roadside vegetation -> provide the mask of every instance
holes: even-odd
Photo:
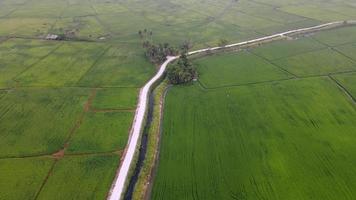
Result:
[[[174,85],[183,84],[191,82],[196,79],[197,79],[198,75],[197,71],[193,65],[188,59],[186,54],[182,54],[179,58],[177,62],[169,66],[167,70],[167,77],[170,83]]]

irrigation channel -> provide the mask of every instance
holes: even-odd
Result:
[[[152,108],[153,102],[149,101],[149,97],[152,101],[151,92],[157,81],[161,80],[164,74],[167,65],[178,58],[178,56],[168,56],[165,62],[160,67],[160,68],[154,77],[152,77],[140,91],[137,108],[135,114],[134,120],[130,132],[128,142],[122,157],[121,162],[107,198],[109,200],[131,199],[135,184],[137,181],[138,176],[144,160],[147,148],[147,134],[141,134],[149,124],[152,118]],[[192,55],[223,50],[223,49],[248,47],[277,40],[280,40],[290,36],[301,34],[305,34],[318,31],[356,24],[356,20],[352,20],[348,21],[339,21],[327,23],[311,27],[292,30],[242,42],[216,47],[207,48],[189,52],[188,55]],[[138,142],[141,137],[141,142],[139,150],[138,148]],[[132,164],[133,160],[136,160],[135,166]],[[135,156],[139,156],[136,159]],[[134,169],[130,168],[134,167]]]

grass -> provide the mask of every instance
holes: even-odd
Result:
[[[9,91],[5,96],[0,99],[0,148],[0,157],[17,156],[23,156],[43,154],[50,154],[55,152],[62,148],[65,140],[67,136],[79,117],[90,91],[85,90],[59,88],[61,89],[21,89],[14,91]]]
[[[266,81],[272,80],[285,79],[292,76],[281,70],[277,67],[269,63],[263,59],[256,56],[248,52],[240,52],[236,54],[226,54],[216,55],[194,61],[194,65],[198,66],[199,77],[199,81],[208,88],[242,84]],[[254,76],[248,76],[252,74]]]
[[[215,90],[207,92],[201,91],[197,85],[186,87],[174,87],[167,95],[159,166],[153,189],[152,199],[295,199],[352,199],[356,196],[354,175],[356,172],[353,167],[356,137],[352,130],[356,128],[354,123],[356,112],[354,105],[350,102],[333,82],[326,78],[310,78],[310,79],[286,81],[279,83]]]
[[[315,51],[320,49],[327,48],[327,47],[312,39],[308,37],[302,37],[304,38],[299,38],[296,40],[288,40],[276,41],[271,43],[265,44],[257,48],[250,48],[253,53],[263,57],[269,60],[273,60],[292,56],[296,55],[310,51]]]
[[[12,200],[16,200],[20,199],[27,200],[34,199],[36,193],[40,187],[48,172],[53,162],[49,159],[43,158],[32,158],[28,159],[18,159],[4,160],[0,160],[0,189],[1,187],[0,199]]]
[[[53,42],[33,40],[17,39],[11,39],[0,44],[0,88],[12,87],[17,83],[13,80],[16,76],[29,67],[39,61],[45,56],[59,46],[59,44]]]
[[[99,44],[87,43],[80,42],[76,43],[65,43],[59,47],[56,51],[53,52],[48,56],[36,64],[16,77],[16,80],[20,82],[21,85],[30,86],[74,86],[81,78],[96,62],[104,52],[106,47],[105,45]]]
[[[37,37],[45,35],[53,23],[55,22],[54,19],[42,18],[7,18],[9,19],[4,18],[0,20],[0,36],[15,36],[27,37],[32,36]]]
[[[351,60],[343,55],[330,49],[325,49],[323,50],[310,52],[294,56],[273,61],[273,62],[282,67],[290,72],[299,76],[325,75],[331,73],[341,72],[346,71],[356,70],[356,63]]]
[[[348,73],[350,74],[334,75],[336,76],[332,76],[338,80],[341,85],[345,87],[347,91],[351,94],[354,99],[356,99],[356,73]]]
[[[139,89],[135,88],[106,88],[102,89],[99,89],[97,92],[92,104],[93,109],[135,109],[138,95]]]
[[[80,127],[75,131],[70,143],[68,150],[69,153],[88,153],[103,152],[116,151],[124,149],[127,142],[129,131],[133,118],[133,113],[129,112],[111,112],[95,113],[91,112],[86,114]]]
[[[356,62],[356,43],[352,43],[354,44],[349,44],[341,46],[336,47],[337,50],[343,54]]]
[[[62,199],[105,199],[113,179],[119,159],[119,155],[106,155],[104,156],[74,156],[62,159],[56,165],[51,175],[39,196],[38,195],[38,200],[47,199],[57,200]]]
[[[330,46],[334,46],[351,43],[356,43],[356,29],[355,25],[350,27],[343,28],[331,30],[319,33],[312,37],[319,41]]]
[[[195,49],[216,46],[222,38],[232,43],[254,38],[277,32],[319,24],[323,21],[352,18],[354,2],[346,1],[337,1],[325,3],[286,0],[224,1],[209,0],[199,1],[184,0],[126,1],[95,1],[73,0],[68,1],[38,0],[0,0],[0,163],[8,162],[6,169],[0,167],[0,171],[6,171],[5,175],[0,172],[0,199],[33,199],[33,195],[39,191],[39,185],[48,171],[50,161],[42,161],[38,158],[12,160],[4,157],[19,157],[51,154],[65,147],[64,156],[55,166],[39,195],[39,199],[104,199],[108,191],[118,165],[118,155],[101,155],[105,151],[122,152],[126,140],[133,113],[128,111],[134,110],[139,89],[155,73],[156,68],[147,61],[141,46],[142,40],[138,35],[138,30],[148,29],[153,32],[152,40],[156,43],[168,42],[173,45],[179,45],[184,41],[189,41]],[[234,84],[246,84],[255,82],[289,78],[282,70],[251,54],[246,53],[241,58],[237,55],[226,55],[226,59],[234,62],[241,59],[243,65],[237,66],[226,63],[218,68],[199,59],[204,65],[200,67],[202,74],[201,79],[208,86],[215,87]],[[316,38],[295,46],[295,50],[286,51],[283,46],[270,56],[280,54],[293,56],[305,50],[315,50],[320,47],[315,42],[325,43],[331,41],[346,55],[353,57],[348,48],[342,49],[338,45],[353,41],[353,34],[346,34],[351,28],[337,34],[339,38],[333,39],[333,31],[324,38]],[[48,33],[59,34],[72,31],[75,38],[68,41],[46,41],[42,40]],[[26,182],[18,181],[21,174],[15,173],[21,170],[26,170]],[[92,103],[88,102],[92,90],[98,91]],[[217,74],[226,68],[226,80]],[[82,153],[88,156],[69,155]],[[270,58],[266,52],[262,56]],[[27,164],[33,162],[40,164]]]
[[[151,77],[155,70],[153,66],[146,59],[143,55],[134,50],[126,49],[126,46],[120,47],[121,46],[115,47],[110,48],[102,57],[87,73],[80,81],[77,85],[82,85],[96,87],[112,87],[116,86],[127,87],[140,87]]]

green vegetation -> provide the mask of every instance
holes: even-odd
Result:
[[[83,109],[82,106],[88,98],[89,92],[85,90],[61,88],[57,89],[43,89],[34,88],[30,89],[21,89],[8,92],[4,97],[0,99],[0,150],[0,157],[37,155],[42,154],[51,154],[63,147],[64,142]]]
[[[343,55],[330,49],[326,49],[324,50],[316,51],[302,54],[274,61],[273,62],[282,67],[288,71],[299,76],[324,75],[331,73],[342,72],[347,71],[356,70],[356,63],[351,60]]]
[[[345,87],[348,92],[350,92],[350,93],[355,100],[356,98],[356,73],[350,73],[346,74],[337,75],[333,76],[341,83],[341,85]]]
[[[120,149],[124,149],[128,138],[128,134],[130,127],[133,116],[133,113],[129,112],[100,112],[97,113],[91,112],[85,115],[81,125],[74,134],[69,147],[67,151],[77,153],[100,152],[105,152],[114,151]]]
[[[100,156],[71,156],[62,160],[58,161],[52,172],[52,174],[49,178],[47,183],[38,197],[41,200],[51,199],[55,200],[70,199],[105,199],[106,196],[114,177],[117,165],[119,160],[117,155],[102,155]]]
[[[267,81],[274,80],[287,79],[293,76],[277,67],[264,59],[245,51],[242,52],[234,53],[228,53],[215,55],[195,60],[194,63],[197,67],[198,65],[199,80],[203,85],[209,88],[214,87],[219,87],[231,85],[235,85]]]
[[[166,99],[158,169],[153,188],[152,199],[352,199],[356,197],[355,170],[353,169],[356,137],[355,131],[356,109],[355,104],[356,64],[353,58],[353,42],[332,48],[317,40],[318,34],[297,40],[288,40],[275,42],[235,53],[219,54],[194,60],[200,75],[199,82],[189,86],[174,86],[169,92]],[[331,41],[340,36],[331,34],[327,31],[322,33],[329,36]],[[351,30],[343,27],[340,32]]]
[[[117,109],[115,110],[124,109],[130,109],[134,110],[136,105],[138,90],[137,88],[107,88],[103,89],[99,89],[96,93],[96,95],[93,101],[92,106],[94,109],[103,109],[101,110],[110,109]]]
[[[267,84],[223,89],[204,92],[196,85],[189,87],[174,87],[167,96],[159,166],[157,176],[154,183],[152,199],[192,199],[198,197],[204,199],[292,199],[297,197],[301,199],[351,199],[355,197],[355,179],[352,174],[356,173],[353,167],[354,159],[356,136],[353,132],[356,128],[355,123],[356,109],[349,99],[345,97],[334,83],[326,78],[314,78],[310,79],[286,81],[274,84]]]
[[[30,158],[28,159],[16,159],[0,160],[0,189],[1,187],[0,199],[12,200],[23,199],[34,199],[34,198],[44,179],[45,179],[53,161],[49,159],[45,158]]]
[[[82,43],[65,43],[56,50],[35,65],[18,75],[16,79],[18,81],[22,84],[28,86],[68,86],[75,85],[86,72],[92,67],[103,52],[105,47],[102,44]]]
[[[0,88],[4,88],[13,86],[16,84],[13,79],[19,74],[33,65],[40,61],[43,57],[47,56],[50,52],[56,49],[60,44],[52,42],[46,41],[31,40],[17,39],[10,39],[0,45]]]
[[[153,114],[151,123],[147,131],[148,136],[147,149],[146,156],[137,181],[133,194],[133,200],[141,200],[145,198],[145,196],[150,189],[152,182],[154,174],[152,174],[153,171],[158,158],[159,141],[161,125],[163,104],[162,105],[163,96],[166,90],[168,82],[169,81],[165,80],[159,85],[157,87],[154,91],[154,97]]]
[[[180,84],[188,83],[193,81],[193,80],[197,78],[198,75],[196,70],[192,63],[190,62],[185,54],[182,54],[176,63],[168,67],[167,72],[167,77],[170,83],[175,85]]]
[[[139,89],[155,73],[156,68],[147,58],[142,42],[146,40],[153,44],[161,44],[168,43],[175,47],[184,43],[187,49],[197,49],[250,39],[277,32],[320,24],[327,21],[355,18],[356,4],[350,0],[321,1],[311,0],[306,3],[300,0],[248,0],[230,1],[206,0],[202,1],[180,0],[116,1],[112,0],[98,1],[71,0],[67,1],[41,0],[0,0],[0,199],[34,199],[34,195],[39,194],[38,199],[104,199],[115,174],[122,151],[127,139]],[[288,66],[274,66],[274,60],[322,49],[331,53],[325,61],[337,63],[332,65],[310,61],[314,55],[323,59],[323,55],[315,54],[306,56],[307,61],[316,65],[320,64],[320,70],[312,70],[292,67],[298,61],[293,61],[290,68],[297,69],[297,74],[335,73],[344,70],[353,71],[355,66],[350,61],[354,56],[351,43],[355,43],[355,28],[338,29],[314,35],[291,48],[281,47],[275,42],[270,48],[277,51],[254,52],[245,52],[241,59],[244,64],[236,67],[227,62],[222,65],[215,61],[216,68],[200,58],[192,63],[201,74],[201,83],[208,87],[219,87],[291,78],[292,76],[284,71]],[[333,77],[351,91],[353,86],[353,78],[334,74]],[[64,37],[65,41],[50,41],[44,40],[49,33]],[[169,52],[165,50],[154,53],[158,63]],[[138,37],[138,30],[144,31],[146,29],[145,37]],[[350,58],[349,62],[344,60],[340,53]],[[54,171],[50,170],[50,163],[54,163]],[[335,48],[326,50],[327,45]],[[334,52],[338,51],[341,56],[336,56]],[[227,74],[219,74],[225,69]],[[230,62],[239,62],[231,58]],[[287,42],[294,45],[294,41]]]

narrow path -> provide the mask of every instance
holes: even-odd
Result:
[[[107,199],[110,200],[117,200],[121,199],[124,193],[126,181],[128,177],[132,163],[134,159],[137,147],[138,142],[145,120],[145,116],[147,108],[148,100],[148,94],[152,88],[156,81],[158,81],[163,75],[166,68],[169,63],[177,59],[179,56],[168,56],[166,61],[161,65],[159,70],[155,76],[140,90],[139,99],[137,107],[128,142],[124,153],[122,156],[121,163],[118,170]],[[263,37],[255,39],[223,46],[202,49],[189,52],[188,55],[192,55],[201,53],[214,51],[224,49],[235,47],[242,47],[246,46],[275,40],[284,38],[289,35],[305,33],[316,31],[323,29],[331,28],[336,27],[343,26],[345,22],[343,21],[336,21],[311,27],[292,30]],[[356,21],[347,21],[347,24],[355,24]]]

